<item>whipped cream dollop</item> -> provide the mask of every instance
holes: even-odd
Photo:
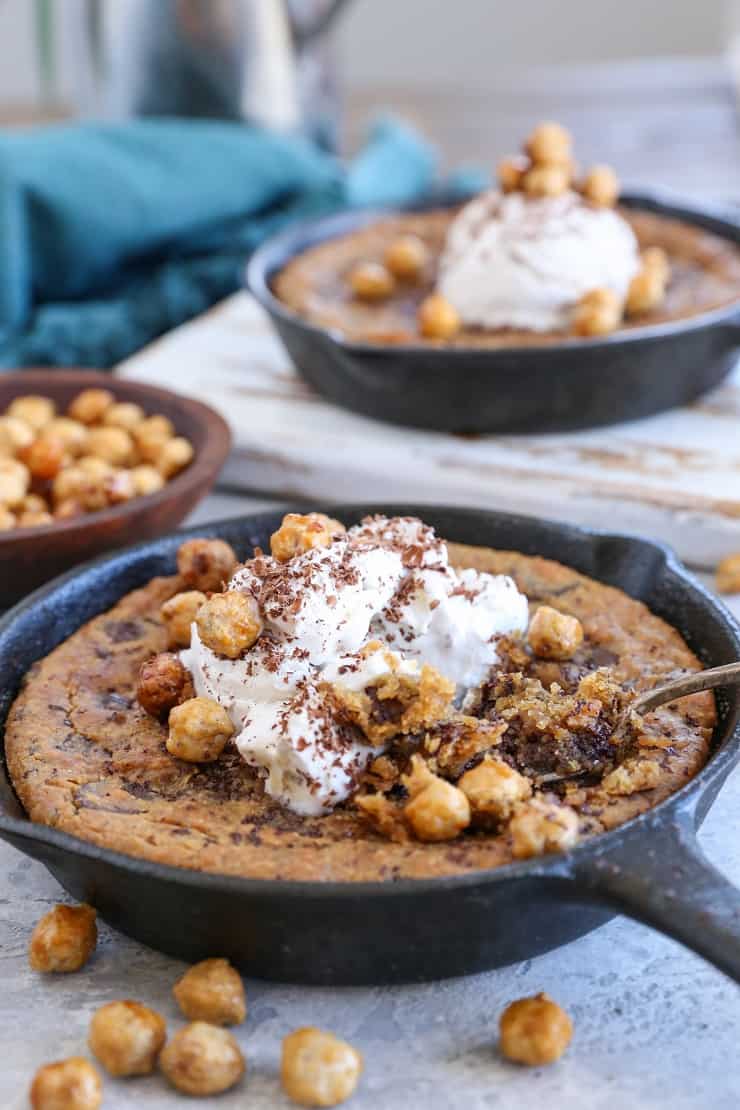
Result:
[[[493,190],[474,199],[460,211],[449,229],[440,264],[438,290],[456,308],[464,324],[489,329],[509,327],[545,332],[566,329],[573,306],[584,294],[598,287],[608,287],[622,300],[640,267],[639,246],[630,225],[613,209],[593,207],[572,190],[555,197],[533,198],[516,191],[505,195]]]
[[[237,570],[227,588],[249,592],[258,602],[265,629],[253,647],[237,660],[222,658],[203,644],[193,623],[190,647],[181,654],[198,694],[217,701],[228,710],[236,731],[235,742],[244,760],[263,775],[267,793],[292,810],[308,816],[325,813],[351,794],[363,770],[380,749],[367,744],[357,729],[338,719],[325,692],[327,682],[358,691],[371,687],[392,669],[415,676],[423,660],[464,689],[481,683],[496,660],[497,637],[524,631],[528,623],[528,603],[510,578],[466,570],[459,572],[450,567],[447,548],[430,527],[415,519],[375,517],[336,537],[329,547],[315,548],[284,563],[262,554]],[[389,650],[362,651],[374,639]]]

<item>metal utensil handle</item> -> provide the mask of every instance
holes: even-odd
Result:
[[[726,685],[740,685],[740,662],[736,662],[686,675],[672,682],[664,684],[639,696],[630,706],[630,711],[642,713],[687,695]]]
[[[708,861],[697,841],[693,813],[689,808],[667,816],[657,814],[639,829],[627,829],[616,848],[604,849],[582,863],[577,863],[573,873],[579,893],[596,902],[610,906],[678,941],[740,983],[740,891]]]

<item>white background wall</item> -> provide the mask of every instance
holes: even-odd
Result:
[[[354,0],[337,36],[345,79],[351,88],[384,81],[393,86],[413,81],[444,84],[463,82],[469,87],[484,87],[501,67],[664,54],[709,54],[722,49],[729,13],[740,9],[740,0],[519,0]],[[0,0],[0,104],[28,103],[38,98],[39,83],[34,44],[32,0]],[[62,37],[69,37],[81,0],[57,0],[57,25]],[[66,88],[71,80],[65,51],[61,63],[61,87]]]
[[[346,80],[354,86],[377,82],[379,73],[391,84],[407,83],[412,76],[422,81],[446,84],[462,82],[467,86],[484,87],[498,68],[528,64],[625,58],[663,54],[712,54],[722,50],[727,24],[736,0],[355,0],[338,35]]]

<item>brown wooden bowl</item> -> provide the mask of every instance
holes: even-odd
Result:
[[[160,412],[171,419],[178,434],[188,438],[196,451],[191,464],[155,494],[137,497],[126,503],[41,527],[16,529],[0,534],[0,608],[10,606],[33,589],[63,571],[101,553],[140,540],[154,538],[175,528],[211,489],[232,445],[229,427],[217,413],[200,402],[157,387],[120,379],[93,370],[31,370],[0,374],[0,412],[17,396],[36,393],[53,399],[62,411],[80,390],[94,386],[109,389],[118,400],[140,403],[148,415]]]

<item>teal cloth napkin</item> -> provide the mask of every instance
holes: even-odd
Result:
[[[0,135],[0,366],[29,365],[111,366],[163,332],[198,313],[239,287],[246,256],[265,236],[293,220],[352,206],[403,204],[424,197],[434,188],[435,157],[431,148],[404,124],[388,119],[376,124],[365,147],[348,167],[302,140],[235,123],[167,120],[143,120],[113,125],[73,125]],[[464,193],[477,182],[463,175],[450,184]]]

